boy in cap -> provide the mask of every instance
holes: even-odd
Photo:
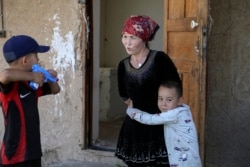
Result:
[[[24,35],[20,35],[12,37],[6,41],[3,47],[3,54],[6,61],[10,66],[0,72],[0,103],[3,111],[5,131],[0,152],[0,166],[7,167],[41,167],[41,159],[42,153],[40,137],[40,126],[38,108],[38,97],[51,94],[56,94],[60,92],[60,88],[57,82],[54,83],[50,82],[44,82],[44,74],[37,72],[32,72],[32,67],[34,64],[38,64],[39,60],[37,53],[46,53],[51,47],[39,45],[32,37]],[[29,83],[31,81],[39,85],[38,89],[35,90],[30,87]],[[57,72],[51,69],[47,70],[53,77],[57,77]]]

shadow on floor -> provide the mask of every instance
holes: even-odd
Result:
[[[115,119],[111,120],[105,121],[100,121],[99,124],[99,137],[93,144],[93,148],[102,150],[111,151],[115,151],[116,147],[117,141],[122,124],[124,120],[124,117]]]

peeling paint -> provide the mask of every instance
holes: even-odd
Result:
[[[75,68],[75,62],[74,43],[74,39],[72,31],[69,31],[65,33],[61,29],[62,24],[61,23],[60,18],[58,14],[55,14],[52,18],[48,18],[51,23],[53,21],[55,25],[54,29],[53,27],[53,32],[51,42],[51,48],[50,50],[52,54],[54,54],[54,56],[52,56],[50,60],[53,64],[53,68],[57,71],[61,89],[62,92],[65,91],[66,87],[72,87],[72,85],[71,84],[67,85],[65,80],[66,78],[65,74],[67,73],[71,73],[73,74],[69,76],[73,78],[74,78],[75,71],[74,66]],[[53,111],[55,116],[60,117],[64,114],[63,113],[61,109],[57,108],[62,103],[64,103],[62,99],[56,97],[55,95],[55,99],[56,107],[54,111]]]
[[[69,70],[71,67],[72,77],[74,77],[75,70],[74,69],[75,63],[74,44],[74,40],[72,31],[67,32],[65,36],[63,36],[63,34],[60,28],[61,23],[58,14],[56,14],[53,16],[53,20],[54,20],[56,25],[53,29],[53,32],[51,44],[51,52],[56,54],[52,58],[53,68],[61,73],[58,73],[58,77],[60,80],[64,80],[64,76],[65,72]]]

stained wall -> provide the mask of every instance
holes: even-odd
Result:
[[[210,0],[210,10],[212,25],[209,37],[207,63],[208,61],[208,86],[207,95],[206,138],[206,160],[207,167],[245,167],[249,166],[250,160],[250,142],[249,144],[250,128],[249,124],[250,116],[250,65],[250,18],[249,20],[250,12],[250,1],[246,0],[235,1],[229,0]]]
[[[6,31],[6,38],[0,38],[0,45],[2,51],[2,45],[9,37],[21,34],[30,35],[36,39],[38,43],[51,46],[49,53],[38,54],[42,64],[46,68],[54,68],[58,73],[59,83],[61,87],[61,92],[57,95],[53,95],[40,98],[39,103],[41,131],[41,136],[43,151],[43,163],[45,167],[47,163],[61,159],[76,159],[79,155],[82,149],[83,137],[83,130],[84,98],[83,94],[85,77],[83,72],[85,57],[85,27],[86,23],[85,12],[85,4],[79,4],[77,0],[18,0],[3,0],[3,10],[4,28]],[[0,51],[0,69],[8,67]],[[2,139],[4,127],[2,115],[0,113],[0,134]]]

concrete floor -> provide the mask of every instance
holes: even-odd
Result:
[[[47,167],[125,167],[125,166],[118,164],[113,165],[100,163],[95,162],[79,161],[65,161],[67,162],[62,162],[50,165]]]
[[[116,148],[118,138],[121,127],[124,120],[124,117],[120,118],[118,118],[105,121],[100,121],[99,124],[99,138],[95,141],[94,146],[105,149],[111,150],[115,150]]]
[[[125,118],[119,118],[114,120],[106,121],[100,121],[100,132],[98,140],[94,143],[93,147],[95,147],[99,149],[86,150],[86,154],[82,155],[82,157],[87,157],[83,160],[70,160],[62,161],[51,164],[45,167],[126,167],[126,165],[121,162],[121,161],[114,157],[114,153],[113,151],[115,150],[119,132],[124,119]],[[111,151],[100,151],[102,150],[113,150]]]

